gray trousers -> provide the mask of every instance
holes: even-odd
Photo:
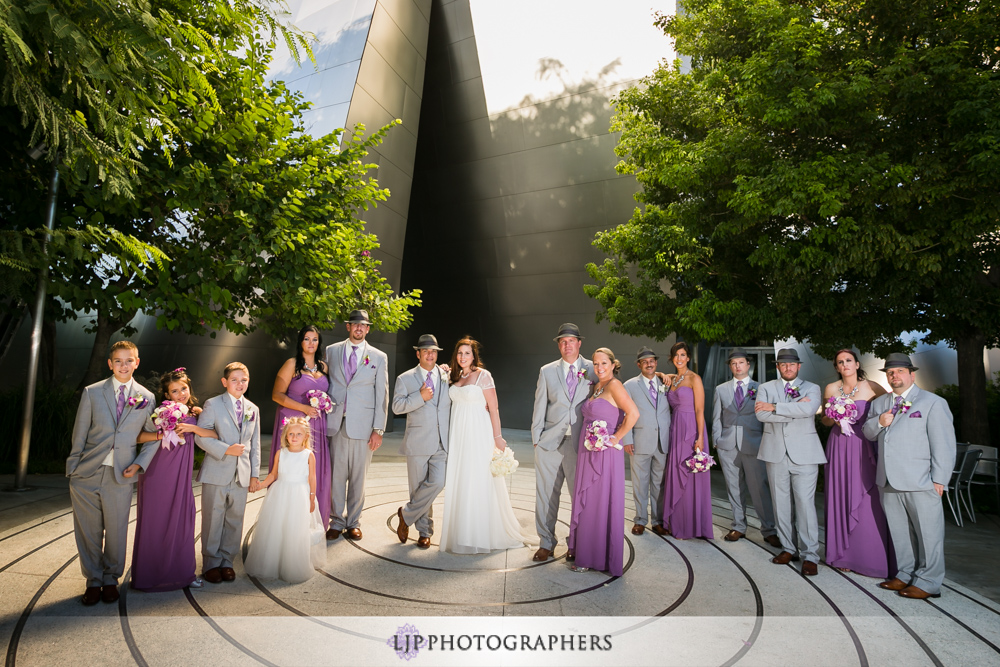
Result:
[[[794,555],[798,553],[804,560],[818,563],[819,534],[817,515],[815,504],[815,494],[819,466],[815,464],[794,464],[786,454],[783,460],[777,463],[766,463],[767,476],[771,491],[776,521],[777,533],[784,550]],[[797,541],[793,529],[793,516],[798,535]]]
[[[536,475],[536,527],[540,540],[540,547],[553,551],[556,544],[555,527],[558,515],[561,491],[564,481],[567,483],[572,501],[574,490],[577,456],[577,445],[568,434],[562,440],[556,449],[549,451],[536,446],[534,450]]]
[[[717,456],[726,481],[728,497],[733,513],[732,529],[745,534],[747,530],[746,516],[747,498],[751,499],[761,523],[761,534],[765,537],[776,534],[774,511],[767,475],[766,464],[754,456],[746,455],[736,447],[732,449],[717,449]]]
[[[128,520],[134,484],[118,484],[112,466],[102,465],[99,471],[88,477],[70,477],[69,489],[74,518],[74,529],[82,573],[87,581],[87,587],[98,587],[106,585],[116,585],[123,574],[126,558]]]
[[[887,485],[880,488],[880,495],[895,553],[898,571],[896,577],[931,594],[939,593],[945,574],[944,536],[945,532],[943,505],[940,497],[933,489],[920,491],[898,491]]]
[[[665,467],[667,455],[657,450],[652,454],[634,454],[630,456],[631,479],[635,509],[634,523],[643,526],[649,525],[649,515],[652,515],[652,525],[662,525],[664,500],[663,493],[663,485],[665,474]],[[651,512],[647,513],[647,504],[651,505]]]
[[[239,485],[236,476],[229,485],[202,484],[201,506],[202,510],[202,531],[201,538],[203,562],[203,572],[214,568],[225,567],[232,568],[240,547],[243,531],[244,517],[248,494],[248,489]]]
[[[346,423],[342,423],[340,430],[331,439],[332,479],[331,495],[332,507],[330,529],[343,530],[360,527],[360,518],[364,505],[366,475],[374,452],[369,448],[367,439],[352,439],[347,436]]]
[[[430,537],[433,533],[432,505],[444,487],[446,473],[447,453],[440,445],[438,449],[432,456],[407,456],[407,469],[410,500],[402,509],[403,519],[407,525],[414,526],[421,537]]]

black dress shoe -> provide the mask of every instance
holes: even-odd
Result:
[[[118,601],[120,597],[119,591],[117,585],[106,585],[101,587],[101,600],[105,603],[114,603]]]
[[[81,599],[82,604],[85,606],[92,606],[98,603],[102,598],[102,592],[101,587],[95,587],[87,587],[84,594]]]

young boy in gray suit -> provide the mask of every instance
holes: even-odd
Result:
[[[244,396],[249,382],[249,371],[243,363],[235,362],[226,365],[221,382],[227,391],[206,401],[197,426],[217,432],[218,438],[195,437],[195,443],[207,453],[197,477],[202,484],[202,531],[203,579],[211,584],[235,581],[234,561],[239,550],[243,529],[243,522],[248,492],[256,492],[259,488],[260,446],[260,427],[259,408]]]
[[[151,441],[143,445],[136,455],[137,439],[142,430],[154,431],[151,415],[154,405],[154,395],[132,379],[140,361],[137,347],[129,341],[119,341],[112,345],[108,364],[114,376],[84,388],[74,425],[71,449],[66,468],[74,517],[74,530],[83,573],[88,582],[81,602],[89,607],[101,600],[111,604],[119,599],[117,584],[124,571],[127,541],[128,520],[133,488],[138,472],[145,470],[152,460],[159,442]]]

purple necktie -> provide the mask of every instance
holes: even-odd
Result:
[[[116,421],[120,421],[126,402],[125,389],[125,385],[121,385],[119,388],[117,403],[117,410]]]
[[[569,398],[571,403],[574,399],[577,386],[577,380],[574,365],[570,365],[568,371],[566,381]]]
[[[433,387],[432,372],[428,371],[426,376],[425,385],[433,391]]]
[[[243,413],[242,402],[241,400],[237,400],[235,406],[235,410],[237,426],[241,426],[241,422]]]
[[[735,398],[736,404],[738,409],[741,409],[744,402],[745,398],[742,381],[738,381],[736,390],[735,394]]]
[[[892,408],[891,413],[894,417],[897,414],[901,407],[902,400],[902,396],[896,396],[894,402],[893,408]]]
[[[357,365],[356,352],[359,346],[351,346],[351,351],[348,356],[345,373],[347,382],[349,385],[357,370]]]
[[[650,379],[649,382],[649,393],[654,407],[657,406],[657,391],[654,385],[654,380]]]

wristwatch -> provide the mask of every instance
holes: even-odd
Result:
[[[381,437],[384,435],[384,430],[382,429],[375,429],[374,432]]]

